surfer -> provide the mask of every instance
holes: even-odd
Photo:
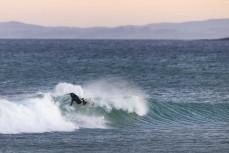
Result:
[[[74,101],[78,104],[84,103],[82,104],[85,105],[88,103],[83,99],[85,98],[81,98],[81,100],[77,95],[73,93],[69,93],[69,95],[70,95],[72,99],[71,100],[71,104],[70,105],[71,107]]]

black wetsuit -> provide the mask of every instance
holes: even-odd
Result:
[[[83,104],[85,105],[87,102],[83,99],[81,100],[76,94],[72,93],[68,94],[70,95],[72,99],[71,102],[70,106],[72,106],[72,105],[74,101],[78,104],[84,103]]]

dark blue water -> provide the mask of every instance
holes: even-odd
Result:
[[[107,152],[229,152],[229,46],[229,41],[162,41],[140,40],[0,40],[0,152]],[[73,92],[86,99],[95,106],[88,105],[84,106],[77,105],[69,106],[70,102],[69,92]]]

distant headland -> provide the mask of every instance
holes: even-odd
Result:
[[[204,21],[194,21],[179,23],[159,23],[149,24],[141,26],[131,26],[133,25],[125,26],[121,26],[112,28],[110,27],[94,27],[88,28],[66,27],[51,27],[29,24],[14,21],[8,22],[0,22],[0,39],[149,39],[184,40],[207,39],[229,40],[229,19],[211,19]]]

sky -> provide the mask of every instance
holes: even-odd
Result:
[[[83,27],[102,26],[113,27],[123,25],[142,25],[151,23],[172,22],[198,21],[202,20],[224,18],[229,18],[229,0],[0,0],[0,22],[13,21],[18,21],[32,24],[36,24],[48,26],[64,26]]]

